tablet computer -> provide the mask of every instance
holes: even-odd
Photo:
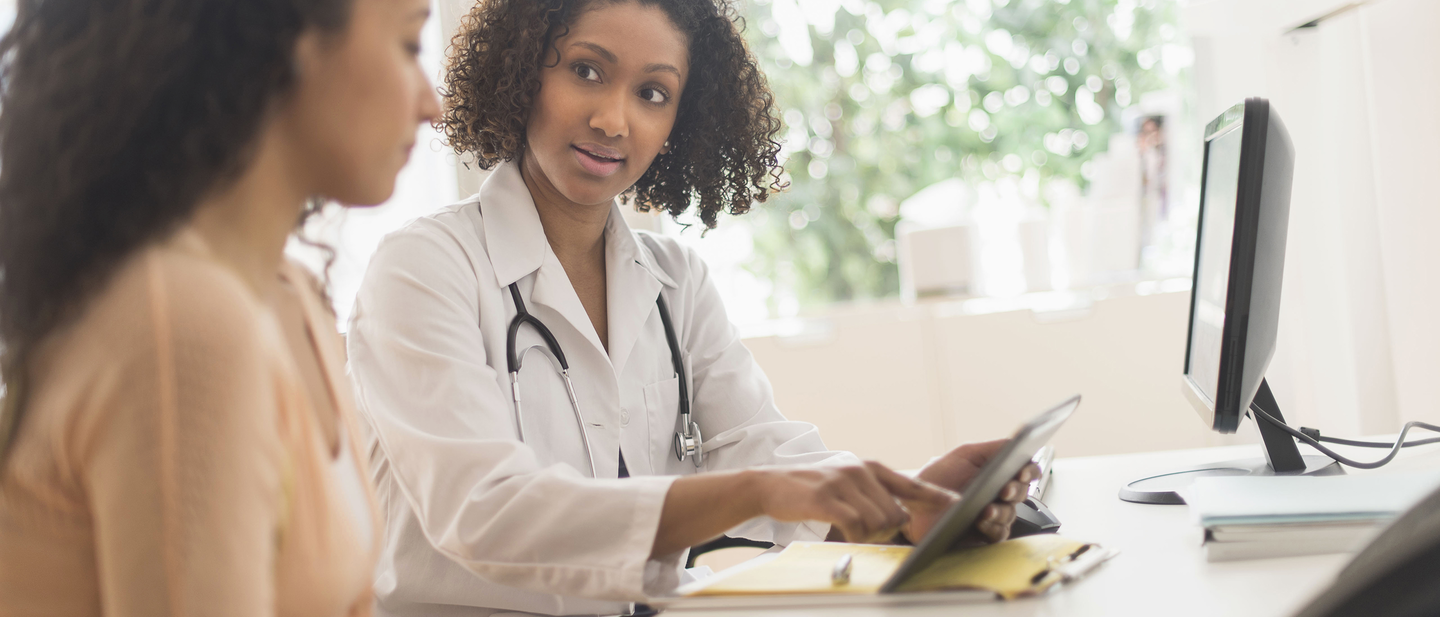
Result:
[[[952,549],[973,526],[986,506],[995,501],[1006,484],[1018,474],[1047,443],[1079,405],[1081,397],[1077,395],[1038,415],[1021,427],[1001,450],[985,464],[963,493],[961,500],[952,505],[880,589],[880,593],[893,593],[911,576],[921,571]]]

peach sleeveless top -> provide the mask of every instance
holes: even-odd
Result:
[[[343,367],[343,347],[322,302],[297,268],[283,266],[278,293],[294,293],[302,306],[311,340],[293,353],[315,353],[336,410],[343,457],[330,449],[273,310],[232,272],[212,259],[200,235],[183,228],[170,239],[132,255],[74,322],[48,336],[33,358],[28,411],[7,464],[0,470],[0,615],[197,615],[290,616],[369,615],[371,606],[371,574],[379,541],[378,514],[357,441],[352,399]]]

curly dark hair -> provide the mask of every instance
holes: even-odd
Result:
[[[706,228],[715,227],[719,213],[741,214],[782,188],[776,134],[782,129],[766,79],[741,35],[744,26],[727,0],[635,0],[646,6],[659,6],[689,41],[690,76],[680,100],[669,153],[658,156],[624,197],[642,211],[657,209],[678,217],[694,203]],[[485,170],[523,155],[530,111],[540,86],[540,73],[546,52],[591,3],[627,0],[481,0],[462,21],[460,31],[452,40],[444,86],[445,111],[437,124],[457,153],[472,155]]]
[[[28,358],[38,342],[77,314],[85,299],[103,285],[127,255],[171,231],[188,219],[203,197],[239,176],[248,163],[267,115],[295,80],[293,57],[296,40],[308,27],[334,33],[347,24],[352,0],[20,0],[12,28],[0,41],[0,263],[0,362],[7,388],[4,418],[0,418],[0,457],[15,434],[23,413]]]

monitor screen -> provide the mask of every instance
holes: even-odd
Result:
[[[1235,123],[1228,131],[1212,138],[1207,145],[1198,252],[1193,297],[1194,304],[1189,347],[1188,374],[1213,407],[1217,397],[1225,316],[1241,161],[1242,123]]]

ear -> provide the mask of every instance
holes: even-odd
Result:
[[[316,75],[321,70],[322,54],[322,47],[321,34],[317,32],[315,28],[308,28],[297,37],[295,44],[291,61],[294,77],[297,83],[304,81],[307,76]]]

